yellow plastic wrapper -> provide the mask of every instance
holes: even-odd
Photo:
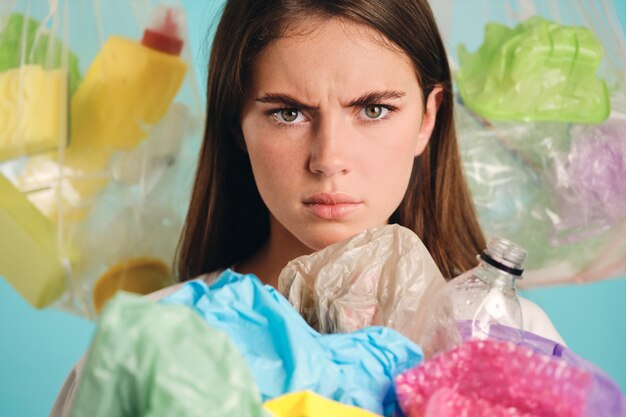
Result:
[[[311,255],[303,256],[292,261],[284,268],[279,277],[279,290],[294,306],[313,328],[323,333],[349,332],[372,325],[389,326],[419,344],[423,333],[424,318],[429,312],[428,302],[445,281],[428,251],[417,235],[408,229],[397,225],[387,225],[360,233],[348,241],[337,243]]]
[[[264,409],[270,412],[273,417],[375,417],[379,415],[360,408],[343,404],[327,399],[309,391],[290,393],[272,400],[268,401],[263,404]]]

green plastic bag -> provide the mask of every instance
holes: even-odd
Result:
[[[595,75],[603,56],[603,47],[592,31],[584,27],[566,26],[535,16],[523,22],[512,29],[498,23],[490,23],[486,26],[484,43],[476,53],[470,55],[462,44],[458,50],[461,67],[457,74],[458,88],[465,104],[476,113],[490,120],[541,121],[557,121],[581,123],[597,123],[606,119],[610,112],[610,103],[606,83]]]
[[[130,294],[120,293],[108,304],[99,320],[95,336],[89,351],[72,410],[71,417],[129,417],[216,416],[261,417],[266,415],[262,409],[259,394],[243,358],[225,334],[208,326],[197,313],[187,307],[158,304]]]
[[[46,69],[68,68],[71,94],[75,92],[82,78],[79,68],[77,55],[67,49],[63,42],[43,27],[42,23],[21,13],[13,13],[7,17],[4,22],[0,18],[0,73],[25,64],[40,65]],[[67,64],[63,61],[67,59]]]

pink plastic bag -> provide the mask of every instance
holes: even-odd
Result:
[[[439,355],[396,377],[396,390],[401,409],[409,417],[461,415],[486,416],[581,417],[585,416],[591,390],[592,376],[589,372],[569,365],[564,361],[541,354],[509,342],[472,340]]]

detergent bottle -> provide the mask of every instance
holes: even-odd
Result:
[[[181,85],[187,69],[187,63],[179,57],[183,47],[183,41],[180,34],[182,12],[172,8],[160,7],[156,9],[156,17],[152,26],[146,29],[140,42],[117,36],[111,36],[107,41],[87,72],[85,78],[71,101],[71,124],[70,149],[97,148],[108,150],[132,149],[147,136],[149,127],[158,123],[165,114]]]
[[[74,223],[82,221],[91,211],[99,194],[109,184],[111,159],[115,152],[132,150],[150,134],[150,130],[160,122],[169,109],[183,82],[187,69],[187,63],[180,56],[183,46],[181,31],[184,16],[182,10],[162,6],[155,9],[155,17],[151,26],[144,31],[141,42],[118,36],[110,36],[92,63],[71,101],[70,143],[62,154],[42,155],[31,159],[19,181],[21,190],[38,190],[28,194],[30,198],[47,217],[56,222]]]

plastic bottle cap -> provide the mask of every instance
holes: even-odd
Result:
[[[169,268],[160,260],[151,258],[136,258],[121,262],[113,266],[102,275],[97,281],[93,290],[93,301],[96,312],[99,313],[104,304],[115,295],[116,292],[120,290],[142,294],[148,294],[163,288],[172,283],[172,280]]]
[[[163,13],[163,16],[158,16],[154,26],[145,30],[142,39],[141,44],[149,48],[172,55],[180,55],[184,44],[183,40],[180,37],[180,22],[182,15],[172,8],[159,8],[156,13]]]
[[[521,275],[524,264],[527,258],[527,254],[526,250],[512,242],[500,237],[494,237],[490,239],[484,254],[497,263],[501,264],[509,269],[516,270],[520,272],[513,275]]]

